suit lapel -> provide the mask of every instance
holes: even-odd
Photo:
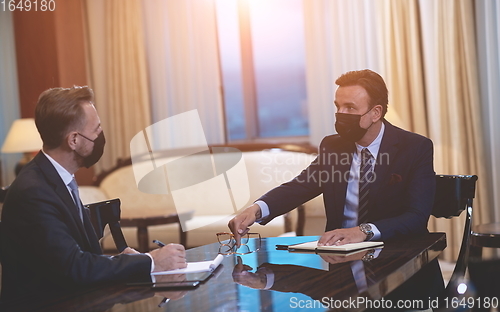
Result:
[[[388,122],[384,120],[385,126],[385,132],[383,136],[380,148],[377,157],[377,161],[375,167],[375,182],[371,185],[370,196],[371,201],[374,195],[375,197],[378,189],[383,186],[384,182],[388,180],[387,176],[389,172],[389,168],[396,158],[399,151],[398,142],[399,144],[399,139],[395,130],[393,126]]]
[[[87,244],[90,248],[91,245],[84,226],[81,221],[80,217],[78,213],[78,209],[75,204],[66,186],[59,175],[56,170],[50,162],[45,156],[42,152],[39,152],[34,159],[37,164],[46,177],[47,181],[53,188],[58,197],[61,199],[72,218],[72,222],[77,229],[78,227],[78,232],[80,235],[80,241]]]
[[[337,155],[337,160],[329,160],[333,163],[333,167],[326,165],[324,169],[329,168],[329,174],[333,175],[333,179],[334,205],[337,209],[332,210],[334,215],[330,218],[328,218],[332,224],[328,224],[327,228],[332,229],[342,227],[342,223],[344,219],[344,209],[349,176],[350,169],[354,151],[355,153],[355,145],[338,137],[339,142],[338,145],[333,144],[336,148],[331,152]],[[340,172],[341,176],[340,177],[333,172]],[[332,167],[334,169],[331,171],[330,171]]]

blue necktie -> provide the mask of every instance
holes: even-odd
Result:
[[[373,163],[374,159],[370,152],[366,147],[361,152],[360,178],[359,183],[359,194],[358,217],[358,224],[364,223],[368,222],[368,202],[370,187],[369,188],[370,183],[374,182]]]
[[[83,206],[79,196],[78,186],[74,178],[68,185],[70,187],[74,202],[78,209],[78,213],[82,222],[83,222]]]

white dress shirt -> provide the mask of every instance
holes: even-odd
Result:
[[[77,199],[73,198],[72,192],[70,186],[69,188],[69,184],[74,178],[74,174],[69,173],[68,171],[55,160],[50,156],[42,150],[43,155],[44,154],[54,167],[61,178],[74,202],[75,202],[75,204]]]

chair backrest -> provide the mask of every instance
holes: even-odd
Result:
[[[115,244],[119,252],[122,252],[128,246],[121,229],[120,222],[120,216],[121,212],[120,207],[120,198],[113,199],[86,205],[84,206],[90,210],[90,218],[98,239],[102,238],[104,234],[104,229],[107,223],[108,224]]]
[[[438,217],[450,218],[455,216],[459,216],[464,209],[469,205],[472,207],[472,201],[475,196],[476,181],[479,178],[475,175],[436,175],[436,192],[432,214],[433,216]]]
[[[460,215],[462,211],[466,210],[466,215],[462,241],[461,246],[454,270],[446,289],[446,294],[452,294],[454,285],[464,276],[468,263],[471,236],[472,214],[472,203],[475,196],[476,182],[479,178],[475,175],[436,175],[436,192],[432,214],[433,216],[438,217],[451,218]]]
[[[0,220],[0,265],[2,262],[2,224]]]
[[[0,203],[3,203],[5,199],[9,186],[5,186],[7,187],[1,187],[0,190]]]
[[[5,199],[9,186],[4,187],[0,188],[0,203],[3,203]],[[0,263],[2,262],[1,251],[1,241],[2,233],[1,220],[0,223]]]

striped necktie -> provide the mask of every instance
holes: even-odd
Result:
[[[74,178],[68,185],[70,187],[74,202],[78,209],[78,213],[82,222],[83,222],[83,206],[79,196],[78,186]]]
[[[374,176],[373,167],[374,159],[370,152],[366,147],[361,152],[360,178],[359,183],[359,194],[358,217],[358,224],[365,223],[368,221],[368,203],[370,187],[369,188],[370,183],[374,182]]]

